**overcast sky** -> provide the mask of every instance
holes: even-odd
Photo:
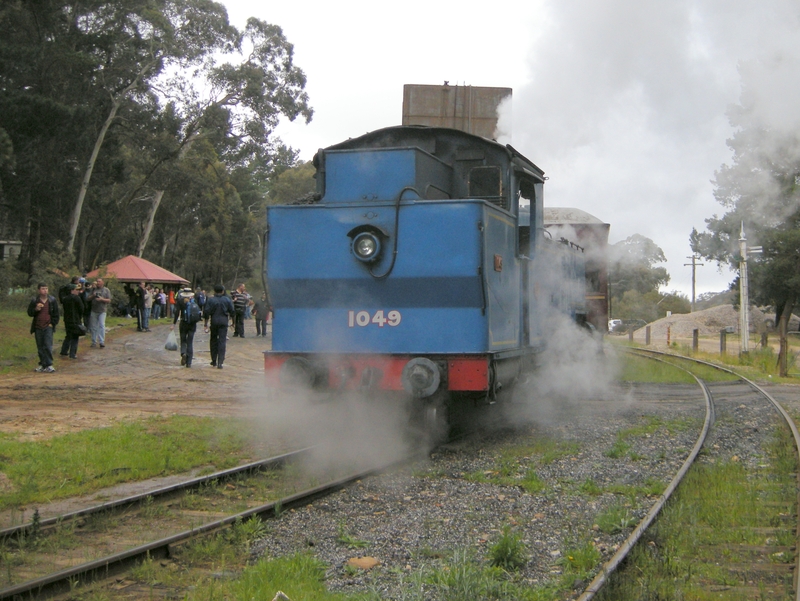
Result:
[[[295,63],[308,75],[307,89],[315,114],[311,124],[289,124],[279,130],[282,140],[300,151],[301,159],[310,160],[315,150],[401,121],[403,84],[439,84],[513,87],[511,139],[504,139],[546,171],[549,180],[545,187],[545,206],[578,207],[611,224],[611,244],[637,233],[649,237],[664,250],[671,279],[665,289],[691,294],[688,238],[692,228],[705,230],[705,218],[725,211],[712,197],[714,171],[732,159],[725,140],[733,134],[725,110],[741,96],[739,64],[755,65],[764,110],[787,113],[787,127],[800,124],[800,7],[795,0],[672,0],[665,2],[634,0],[527,0],[502,3],[411,1],[393,4],[352,0],[260,3],[224,0],[234,24],[242,26],[250,15],[281,26],[295,49]],[[725,290],[733,275],[709,263],[697,269],[697,293]]]

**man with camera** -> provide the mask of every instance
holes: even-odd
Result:
[[[64,315],[64,323],[66,336],[62,345],[60,355],[67,356],[72,359],[76,359],[79,339],[86,333],[87,329],[83,323],[84,303],[82,297],[83,285],[80,283],[70,285],[71,292],[69,296],[65,298],[63,303]]]
[[[91,334],[91,347],[94,348],[99,344],[100,349],[105,347],[105,324],[108,306],[112,299],[110,291],[104,284],[103,280],[98,278],[90,292],[87,299],[90,304],[91,308],[89,323],[89,327]]]

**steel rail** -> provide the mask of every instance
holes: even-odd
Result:
[[[711,395],[705,383],[699,378],[684,368],[673,366],[692,375],[698,383],[704,395],[706,407],[706,414],[702,430],[693,448],[677,473],[655,504],[621,545],[617,551],[603,566],[578,599],[578,601],[590,601],[599,592],[613,573],[627,556],[653,521],[663,508],[694,462],[704,444],[711,426],[715,418],[715,411]],[[652,360],[666,362],[656,358],[648,357]]]
[[[153,499],[202,486],[212,482],[226,480],[238,475],[280,467],[289,462],[300,458],[314,449],[314,446],[301,449],[266,459],[253,462],[204,476],[193,478],[187,481],[159,488],[96,505],[50,518],[6,528],[0,530],[0,541],[17,538],[24,535],[28,535],[36,529],[50,528],[67,523],[78,518],[143,503],[148,499]]]
[[[139,563],[149,558],[159,559],[169,556],[170,547],[187,542],[193,538],[203,536],[233,525],[239,521],[246,521],[255,517],[268,518],[277,516],[284,510],[303,506],[343,488],[349,484],[389,468],[396,463],[373,468],[338,479],[332,482],[297,493],[276,501],[252,508],[240,513],[223,518],[189,530],[121,552],[11,587],[0,590],[0,601],[23,599],[33,599],[47,595],[55,595],[73,590],[77,583],[87,583],[112,576],[126,570],[128,566]]]
[[[655,355],[659,355],[702,364],[734,376],[742,380],[767,399],[784,419],[793,436],[798,467],[797,474],[798,486],[798,507],[800,511],[800,433],[793,419],[781,404],[760,386],[753,381],[734,371],[725,367],[706,361],[666,352],[637,348],[629,351]],[[795,601],[800,601],[800,553],[798,553],[795,562],[793,579],[795,590]],[[796,542],[800,542],[800,519],[798,519],[795,536]]]

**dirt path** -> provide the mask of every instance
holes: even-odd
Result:
[[[77,360],[70,360],[57,355],[63,335],[56,335],[55,347],[56,359],[54,374],[28,373],[0,377],[0,432],[20,434],[23,440],[39,440],[74,431],[105,426],[116,422],[158,415],[232,416],[245,415],[250,405],[245,400],[259,394],[263,366],[262,351],[269,349],[269,338],[255,337],[255,321],[247,320],[245,339],[229,337],[224,370],[210,366],[209,337],[199,326],[194,341],[194,361],[191,369],[180,366],[180,353],[163,349],[170,327],[165,324],[153,326],[150,333],[110,333],[105,349],[91,348],[89,339],[81,339]]]

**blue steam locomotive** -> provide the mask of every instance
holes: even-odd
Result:
[[[586,321],[583,249],[563,239],[553,240],[543,226],[543,171],[512,147],[457,130],[416,126],[384,128],[321,150],[315,155],[317,193],[295,203],[268,207],[265,241],[266,286],[274,310],[272,350],[265,352],[265,368],[269,382],[281,386],[301,386],[324,391],[377,391],[402,393],[431,404],[468,399],[492,402],[535,364],[557,316],[567,315],[581,324]]]

